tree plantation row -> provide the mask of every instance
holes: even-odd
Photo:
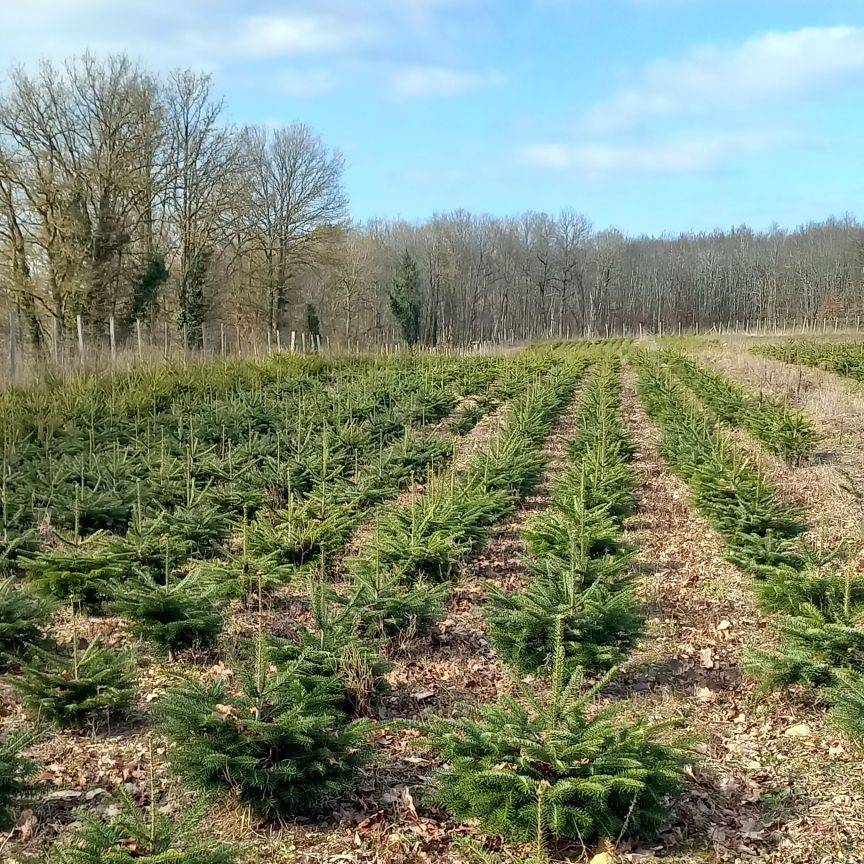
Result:
[[[543,344],[493,355],[316,357],[276,353],[264,359],[136,368],[122,374],[77,376],[58,392],[38,386],[8,392],[1,399],[3,516],[0,649],[8,707],[0,718],[0,824],[14,860],[194,862],[296,860],[535,862],[686,852],[679,833],[712,776],[710,730],[655,711],[646,692],[621,693],[659,622],[635,525],[650,522],[645,450],[655,438],[661,461],[686,491],[685,504],[719,539],[724,557],[741,575],[769,629],[745,648],[742,673],[764,697],[789,691],[855,748],[864,732],[864,584],[852,544],[813,544],[806,511],[790,504],[776,484],[770,459],[792,473],[814,462],[821,433],[810,417],[793,404],[729,376],[696,355],[693,342],[604,341]],[[88,741],[110,754],[138,747],[147,767],[95,792],[85,781],[79,797],[48,754],[80,753]],[[773,362],[804,364],[854,378],[864,369],[864,344],[800,341],[754,348]],[[421,661],[454,645],[449,660],[464,671],[481,658],[480,699],[449,703],[435,695],[457,685],[443,677],[426,693]],[[383,820],[441,836],[392,847],[372,829]],[[472,578],[479,561],[505,555],[503,580]],[[351,822],[351,848],[335,846],[341,820]],[[76,806],[57,812],[56,800],[70,790]],[[503,552],[508,530],[518,534],[518,552]],[[229,832],[234,812],[246,830]]]

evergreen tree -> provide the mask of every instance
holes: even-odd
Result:
[[[315,810],[329,798],[349,787],[359,766],[366,760],[365,741],[369,728],[365,720],[350,721],[337,705],[338,698],[332,682],[311,681],[294,668],[279,669],[266,661],[263,641],[259,641],[254,663],[241,667],[230,692],[224,682],[203,683],[192,678],[167,693],[159,706],[160,728],[175,744],[169,757],[176,772],[193,787],[233,792],[265,814],[288,815]]]
[[[420,273],[415,261],[407,249],[398,264],[389,295],[390,310],[400,330],[403,340],[410,346],[414,346],[421,339],[421,302]]]
[[[354,715],[363,715],[370,711],[374,701],[387,687],[385,676],[391,666],[379,654],[375,643],[366,638],[368,618],[376,616],[374,611],[364,619],[357,609],[337,599],[335,591],[323,582],[323,572],[310,576],[307,583],[314,628],[301,628],[294,641],[274,640],[269,641],[267,657],[280,668],[285,664],[300,663],[301,667],[314,676],[327,676],[340,693],[340,707]]]
[[[311,303],[307,303],[306,308],[306,323],[307,329],[313,338],[313,345],[317,345],[317,341],[321,335],[320,319],[316,307]]]
[[[172,578],[166,573],[165,584],[161,585],[149,578],[125,587],[120,597],[110,605],[115,614],[131,619],[134,633],[169,650],[192,646],[208,646],[214,642],[222,626],[225,611],[215,593],[213,584],[205,579],[200,569],[180,578]]]
[[[552,661],[556,642],[556,631],[560,626],[567,673],[572,675],[579,668],[591,673],[609,670],[635,645],[644,628],[643,617],[631,586],[624,584],[612,588],[598,581],[583,589],[573,590],[573,584],[566,579],[541,577],[534,580],[526,591],[509,593],[491,587],[487,607],[491,643],[502,661],[520,675],[535,674],[548,669]]]
[[[140,276],[133,284],[129,312],[126,318],[127,327],[134,326],[136,319],[150,320],[155,313],[158,305],[158,296],[160,288],[165,284],[169,277],[169,273],[164,256],[158,253],[153,253],[146,260],[143,271]]]
[[[431,744],[447,765],[434,776],[435,798],[457,819],[479,820],[482,830],[521,842],[534,841],[538,844],[570,838],[588,844],[600,838],[641,837],[654,833],[667,818],[667,799],[681,789],[683,768],[692,760],[683,740],[667,736],[670,724],[650,725],[641,721],[629,724],[614,720],[614,705],[589,717],[586,708],[606,679],[580,697],[578,677],[563,687],[563,654],[558,652],[551,698],[523,694],[521,699],[509,696],[483,708],[478,719],[432,718],[429,723]]]
[[[49,601],[34,594],[25,588],[18,587],[12,579],[0,582],[0,665],[14,658],[24,655],[40,638],[40,628],[50,620],[53,604]]]
[[[74,644],[69,654],[35,649],[33,658],[12,681],[12,685],[36,720],[55,724],[64,727],[81,727],[86,721],[123,713],[129,708],[136,694],[136,679],[132,655],[128,652],[103,647],[94,639],[82,652]]]
[[[152,801],[147,811],[136,806],[129,793],[123,789],[117,796],[118,813],[105,819],[85,813],[64,843],[55,845],[49,852],[47,864],[170,864],[233,864],[237,855],[232,847],[212,840],[199,825],[203,812],[200,807],[191,809],[176,819],[164,815]]]
[[[422,581],[406,585],[397,573],[367,570],[357,573],[354,582],[345,595],[340,595],[336,601],[345,605],[357,631],[366,638],[387,639],[399,636],[416,636],[427,632],[436,621],[443,617],[446,586],[428,584]]]
[[[205,290],[211,257],[211,252],[205,248],[195,253],[181,277],[180,288],[178,297],[180,306],[178,320],[178,326],[185,339],[185,348],[197,348],[203,346],[203,327],[207,310],[207,303],[205,297]]]
[[[838,672],[844,670],[864,672],[864,608],[842,605],[838,608],[822,611],[813,606],[803,606],[799,614],[786,617],[781,623],[781,644],[778,650],[752,649],[745,658],[745,672],[759,678],[765,688],[786,688],[794,684],[825,686],[833,683]]]
[[[33,743],[34,737],[31,733],[14,733],[0,733],[0,831],[7,832],[13,827],[12,808],[17,806],[33,792],[31,778],[37,769],[32,761],[21,755],[21,752]]]
[[[140,574],[130,556],[115,549],[100,535],[94,535],[80,543],[68,544],[56,549],[46,549],[22,560],[28,583],[41,595],[62,600],[72,600],[90,609],[97,609],[106,600],[111,598],[120,586],[129,578],[137,578]]]
[[[864,738],[864,674],[847,670],[838,670],[835,674],[835,683],[830,693],[830,698],[833,706],[830,716],[835,726],[851,737],[859,740]]]

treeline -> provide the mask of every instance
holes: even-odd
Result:
[[[715,326],[753,326],[756,322],[801,323],[835,318],[855,323],[861,309],[864,232],[858,222],[831,220],[788,231],[777,229],[762,233],[745,228],[669,237],[628,237],[616,231],[594,231],[586,218],[568,210],[556,217],[532,212],[513,218],[496,218],[460,212],[437,216],[421,225],[387,222],[372,223],[350,238],[355,248],[347,278],[341,271],[331,292],[332,316],[344,321],[353,314],[352,327],[374,331],[388,300],[375,287],[399,285],[415,263],[423,341],[515,340],[562,336],[601,336],[626,333],[705,329]],[[359,321],[357,309],[370,309]]]
[[[350,224],[341,155],[301,123],[281,128],[233,126],[208,77],[186,70],[157,77],[122,55],[99,60],[86,54],[61,64],[11,72],[0,95],[0,285],[20,342],[44,349],[53,339],[74,340],[79,316],[89,340],[106,338],[112,320],[119,340],[141,326],[160,334],[166,324],[192,347],[201,345],[224,324],[258,338],[295,329],[367,346],[400,338],[434,345],[674,329],[857,317],[861,309],[864,232],[851,218],[759,233],[746,228],[671,237],[628,237],[616,231],[598,231],[577,211],[502,218],[455,211],[418,223],[385,220]]]
[[[192,346],[201,344],[204,323],[213,317],[283,327],[297,301],[300,271],[323,259],[344,224],[347,203],[342,186],[343,159],[301,123],[277,129],[231,126],[208,77],[186,70],[157,78],[121,54],[101,61],[88,54],[57,66],[45,62],[37,71],[12,70],[0,99],[0,238],[2,242],[2,283],[33,346],[40,346],[48,335],[72,333],[80,316],[90,336],[103,336],[112,318],[123,335],[137,321],[172,320]]]

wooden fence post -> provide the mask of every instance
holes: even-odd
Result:
[[[77,336],[79,355],[80,358],[83,362],[84,354],[84,347],[83,324],[81,315],[77,313],[76,318]]]
[[[114,367],[116,363],[116,349],[115,326],[114,316],[112,314],[109,318],[109,339],[112,367]]]
[[[139,362],[143,360],[143,347],[142,340],[141,323],[140,318],[136,318],[135,324],[136,330],[136,336],[137,350]]]
[[[10,372],[10,378],[13,385],[15,384],[17,376],[17,330],[15,317],[15,313],[10,310],[9,317],[9,333],[10,337],[9,348]]]

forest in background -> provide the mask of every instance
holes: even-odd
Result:
[[[352,222],[343,180],[344,158],[302,122],[281,128],[233,126],[210,78],[187,69],[157,77],[122,54],[103,59],[84,54],[59,64],[10,71],[0,94],[0,278],[6,335],[37,354],[60,342],[74,345],[79,325],[90,343],[106,341],[112,327],[119,344],[144,329],[150,337],[169,331],[189,347],[211,344],[228,325],[238,339],[300,331],[362,346],[400,340],[435,346],[683,328],[687,330],[761,322],[798,323],[860,316],[864,266],[864,230],[852,217],[760,232],[744,227],[706,233],[634,238],[613,230],[598,230],[574,208],[554,215],[531,211],[507,218],[454,210],[418,223],[392,219]]]

